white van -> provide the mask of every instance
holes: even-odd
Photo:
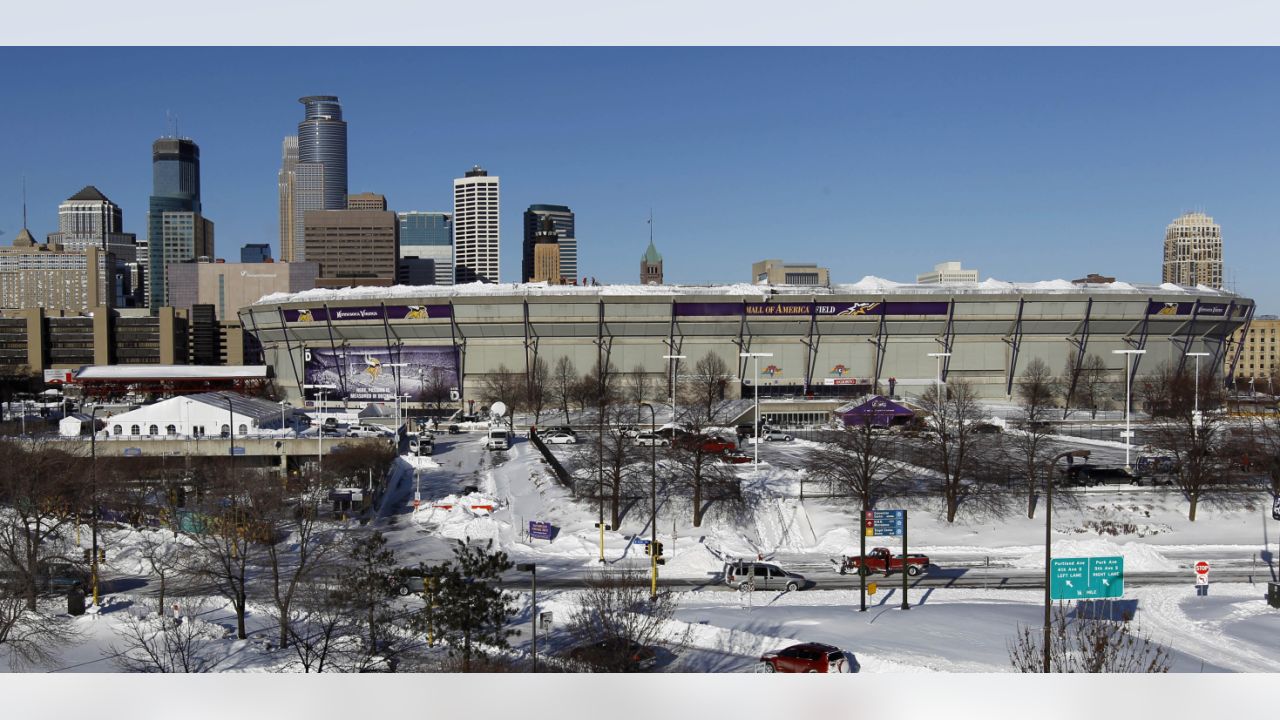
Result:
[[[491,428],[488,432],[488,437],[486,446],[488,450],[507,450],[510,446],[510,433],[506,428]]]

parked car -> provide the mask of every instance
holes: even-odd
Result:
[[[557,432],[558,433],[540,434],[544,442],[551,444],[577,444],[577,438],[573,435]]]
[[[718,459],[722,462],[732,464],[738,464],[751,463],[754,457],[741,451],[734,450],[721,453]]]
[[[761,441],[782,441],[789,442],[794,439],[791,435],[779,430],[766,430],[761,435]]]
[[[764,653],[760,659],[765,672],[803,673],[820,673],[847,672],[846,657],[843,651],[833,646],[820,643],[804,643],[791,646],[778,651]]]
[[[350,428],[347,433],[349,437],[386,437],[394,434],[391,430],[371,425],[359,425]]]
[[[794,591],[807,587],[812,583],[798,573],[786,571],[776,564],[762,561],[735,561],[726,564],[723,573],[725,583],[741,590],[747,589],[764,590],[781,590]]]
[[[538,429],[538,434],[544,437],[544,440],[547,435],[558,434],[565,434],[577,438],[577,434],[575,430],[568,426],[548,426]]]
[[[461,432],[459,425],[455,424],[450,424],[448,427],[448,434],[460,434]]]
[[[324,419],[322,426],[324,430],[329,431],[338,430],[338,423],[336,418],[332,417],[328,417]]]
[[[890,574],[894,572],[902,572],[904,565],[903,555],[894,555],[888,548],[878,547],[873,549],[863,558],[856,556],[845,556],[839,561],[837,569],[840,574],[856,573],[865,575],[873,573],[882,574]],[[905,564],[907,575],[914,577],[927,570],[932,564],[927,555],[914,553],[906,556]]]
[[[1160,455],[1142,455],[1137,458],[1134,466],[1136,478],[1134,482],[1138,485],[1146,483],[1158,485],[1172,483],[1172,475],[1177,469],[1177,462],[1175,457]]]
[[[1060,469],[1064,476],[1060,484],[1067,487],[1073,486],[1084,487],[1100,485],[1137,484],[1137,478],[1125,468],[1105,466],[1084,463],[1069,466],[1064,470]]]
[[[596,670],[616,672],[641,671],[655,667],[657,657],[655,648],[622,638],[611,638],[576,646],[569,651],[568,658]]]
[[[672,445],[676,447],[691,450],[699,449],[704,453],[720,453],[736,449],[736,443],[719,437],[706,435],[689,434],[674,438]]]
[[[669,446],[672,442],[668,439],[658,434],[649,432],[643,432],[635,437],[634,444],[638,446],[657,446],[662,447]]]
[[[643,431],[640,427],[633,425],[629,425],[616,428],[615,432],[622,437],[633,438],[637,437]]]
[[[424,592],[423,575],[419,567],[414,566],[401,569],[390,578],[390,584],[396,595],[406,596],[412,593],[420,594]]]

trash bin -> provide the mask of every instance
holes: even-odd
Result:
[[[68,591],[67,598],[67,611],[69,615],[76,616],[84,615],[86,609],[85,600],[85,595],[82,589],[76,587]]]
[[[1268,582],[1268,590],[1266,598],[1269,605],[1280,610],[1280,582]]]

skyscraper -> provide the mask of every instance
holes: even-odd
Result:
[[[387,211],[365,210],[310,211],[306,218],[306,241],[309,247],[308,262],[319,264],[319,275],[315,287],[378,286],[390,286],[396,284],[398,251],[398,223],[395,213]]]
[[[543,282],[554,285],[563,284],[563,279],[561,269],[560,241],[552,219],[549,215],[544,215],[539,218],[539,227],[533,238],[533,274],[525,282]]]
[[[337,96],[309,96],[298,99],[305,107],[304,120],[298,124],[298,156],[294,171],[294,201],[293,256],[289,260],[305,260],[305,213],[314,210],[341,210],[347,208],[347,128]]]
[[[65,250],[83,252],[90,246],[113,253],[118,261],[126,263],[136,261],[136,235],[123,232],[122,210],[95,187],[90,184],[59,205],[58,232],[47,235],[48,242],[57,245],[62,245]]]
[[[146,281],[148,305],[154,310],[167,304],[165,269],[168,263],[192,261],[200,257],[213,255],[213,223],[202,216],[200,189],[199,148],[191,139],[166,137],[153,142],[153,191],[149,201]]]
[[[499,178],[488,174],[482,167],[474,166],[465,176],[454,180],[454,211],[453,215],[455,278],[456,283],[484,282],[499,283],[499,259],[500,243],[499,220]]]
[[[400,232],[400,259],[416,258],[433,260],[434,265],[434,285],[452,285],[454,264],[452,230],[452,215],[444,212],[400,212],[398,216]],[[417,284],[406,276],[404,279],[407,284]]]
[[[1200,212],[1189,212],[1180,216],[1167,226],[1163,254],[1163,282],[1187,286],[1202,285],[1216,289],[1223,288],[1223,250],[1220,226],[1214,222],[1212,217]]]
[[[240,263],[268,263],[271,259],[270,245],[263,243],[255,243],[242,246],[240,256]]]
[[[521,282],[528,282],[534,276],[534,252],[535,238],[540,227],[540,219],[547,216],[551,219],[558,237],[560,270],[561,277],[576,283],[578,275],[578,248],[575,232],[575,216],[569,207],[561,205],[536,204],[528,207],[524,214],[524,234]]]
[[[295,217],[294,200],[296,166],[298,162],[298,136],[285,136],[282,146],[282,164],[278,176],[280,224],[279,249],[281,259],[286,262],[293,262],[295,237],[294,230]]]
[[[385,196],[376,193],[368,192],[356,194],[348,195],[347,200],[346,209],[355,210],[368,210],[383,211],[387,210],[387,204]]]

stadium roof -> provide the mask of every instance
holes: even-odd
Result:
[[[1203,286],[1187,287],[1169,283],[1159,285],[1122,283],[1076,284],[1063,279],[1018,283],[989,279],[975,283],[924,284],[901,283],[868,275],[856,283],[826,286],[733,284],[717,285],[606,285],[592,286],[548,285],[544,283],[473,283],[450,286],[416,286],[320,288],[293,293],[274,293],[258,300],[257,305],[297,302],[333,302],[353,300],[407,299],[500,296],[704,296],[708,295],[760,297],[783,295],[807,296],[880,294],[907,295],[911,294],[940,296],[1020,294],[1024,293],[1049,294],[1185,295],[1235,297],[1232,293]]]

